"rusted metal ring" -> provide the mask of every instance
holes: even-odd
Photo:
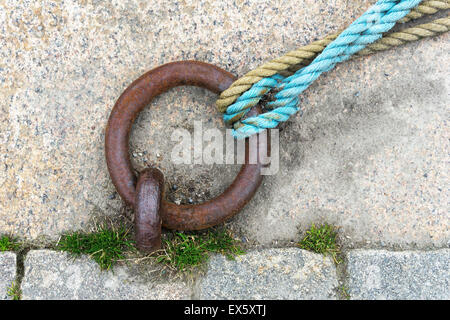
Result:
[[[112,181],[123,200],[136,209],[136,178],[133,172],[129,155],[129,134],[133,123],[139,112],[149,104],[154,97],[174,87],[182,85],[190,85],[202,87],[219,94],[230,86],[236,78],[228,72],[213,65],[196,61],[181,61],[166,64],[149,71],[133,82],[122,94],[117,101],[110,115],[106,129],[105,144],[106,161]],[[218,197],[200,204],[190,205],[177,205],[161,199],[160,212],[163,227],[178,230],[199,230],[219,224],[239,212],[253,196],[262,181],[261,169],[263,165],[260,162],[258,149],[265,150],[268,156],[270,152],[270,147],[267,139],[258,139],[258,148],[253,148],[249,151],[247,138],[246,145],[246,162],[231,185]],[[257,159],[257,164],[249,164],[248,159]],[[257,153],[250,156],[248,152]]]

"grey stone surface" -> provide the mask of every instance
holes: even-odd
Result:
[[[330,258],[295,248],[286,248],[284,249],[268,249],[257,251],[253,251],[238,257],[234,260],[227,260],[223,255],[216,255],[210,260],[206,276],[200,280],[196,290],[200,299],[322,299],[336,299],[336,290],[338,283],[335,266]]]
[[[117,215],[123,205],[110,180],[104,159],[104,131],[111,108],[123,90],[142,73],[163,63],[184,59],[196,59],[215,64],[237,75],[241,75],[272,58],[343,28],[366,10],[375,0],[340,0],[234,1],[125,1],[46,1],[41,2],[25,1],[3,1],[0,5],[0,157],[4,168],[0,172],[0,233],[12,233],[32,240],[42,235],[56,238],[63,231],[89,227],[90,217]],[[344,63],[318,79],[301,97],[304,115],[294,117],[280,134],[280,168],[276,175],[268,177],[246,209],[233,220],[233,228],[246,238],[263,244],[297,239],[297,229],[304,230],[313,222],[328,222],[340,226],[348,245],[370,242],[369,246],[398,245],[405,247],[448,246],[450,239],[448,219],[449,103],[450,42],[448,33],[434,38],[419,41],[394,50]],[[138,170],[152,163],[164,170],[168,184],[178,184],[177,192],[167,192],[169,199],[184,201],[191,196],[196,202],[215,196],[226,188],[238,170],[236,165],[197,165],[175,166],[169,158],[174,144],[169,138],[176,127],[192,131],[194,120],[202,120],[205,128],[224,128],[220,115],[214,108],[215,95],[198,88],[177,88],[155,100],[136,121],[131,137],[132,162]]]
[[[8,290],[11,286],[16,276],[16,254],[11,252],[0,252],[0,300],[7,300],[11,298],[7,294]]]
[[[132,273],[127,267],[121,266],[116,267],[111,271],[101,271],[96,263],[87,257],[72,259],[65,253],[47,250],[36,250],[28,252],[25,262],[25,273],[22,283],[22,299],[27,300],[104,300],[115,299],[124,300],[159,299],[163,300],[188,299],[191,294],[190,289],[180,282],[154,282],[151,274],[141,273]]]
[[[320,78],[303,94],[301,104],[305,111],[303,117],[295,116],[280,135],[280,170],[276,175],[267,177],[250,205],[237,216],[235,226],[249,238],[265,244],[280,240],[295,240],[298,229],[305,230],[313,223],[327,222],[340,226],[346,246],[399,246],[403,248],[426,248],[430,246],[442,247],[450,245],[449,208],[449,183],[448,166],[450,145],[448,121],[450,109],[449,81],[450,65],[449,61],[450,43],[448,34],[443,36],[343,64]]]
[[[132,0],[128,1],[60,1],[48,0],[40,1],[1,1],[0,9],[0,158],[4,168],[0,172],[0,184],[4,191],[0,195],[0,232],[16,234],[31,239],[44,235],[56,239],[61,232],[88,227],[92,216],[117,214],[122,205],[108,174],[104,157],[104,132],[109,113],[122,91],[141,74],[162,64],[178,60],[195,59],[215,64],[237,74],[242,74],[266,60],[345,25],[373,1],[359,0],[350,6],[346,0],[337,0],[332,7],[325,1],[306,1],[300,4],[293,0],[275,4],[271,1],[191,1]],[[153,102],[151,108],[137,120],[132,133],[131,148],[136,154],[132,161],[138,169],[154,163],[164,170],[168,182],[181,183],[179,190],[194,188],[194,195],[179,196],[184,202],[188,196],[199,199],[218,194],[231,182],[238,167],[226,166],[174,166],[170,160],[170,153],[175,143],[168,143],[175,127],[191,129],[195,120],[202,120],[206,125],[224,129],[220,115],[214,108],[215,95],[200,89],[185,88],[172,90]],[[327,24],[319,18],[324,11],[333,17]]]
[[[347,255],[348,262],[349,292],[352,299],[391,299],[411,300],[415,299],[426,300],[432,299],[445,300],[450,299],[450,249],[445,249],[433,251],[415,251],[393,252],[382,250],[351,250]]]

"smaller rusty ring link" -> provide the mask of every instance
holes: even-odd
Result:
[[[149,189],[154,196],[158,193],[156,185],[164,178],[159,179],[155,171],[141,173],[142,184],[137,185],[140,192],[136,193],[136,180],[129,156],[129,134],[133,123],[139,112],[147,106],[154,97],[174,87],[182,85],[191,85],[205,88],[218,94],[230,86],[235,79],[233,75],[213,65],[196,61],[182,61],[165,64],[146,73],[132,83],[122,94],[117,101],[109,117],[105,137],[105,150],[107,166],[113,183],[117,191],[125,202],[130,205],[139,213],[144,215],[143,219],[156,219],[155,209],[141,204],[140,199],[146,199],[141,193]],[[239,212],[253,196],[262,181],[261,169],[263,166],[259,158],[259,150],[266,150],[266,155],[270,154],[270,147],[267,139],[258,139],[258,147],[250,149],[246,138],[246,160],[232,184],[218,197],[200,204],[190,205],[178,205],[166,201],[162,198],[159,204],[159,213],[164,227],[177,230],[199,230],[219,224]],[[249,164],[249,159],[257,159],[257,164]],[[261,110],[253,109],[252,113],[257,114]],[[154,214],[154,218],[149,218],[149,214]],[[137,230],[146,230],[141,228],[138,224]],[[151,236],[145,231],[141,234]]]
[[[160,214],[160,207],[164,186],[164,177],[161,171],[155,168],[146,168],[139,175],[136,187],[135,212],[135,217],[134,221],[137,247],[141,252],[150,253],[160,248],[161,246],[161,226],[162,220]]]

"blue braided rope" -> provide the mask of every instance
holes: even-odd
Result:
[[[298,96],[302,92],[324,72],[331,70],[338,63],[348,60],[351,56],[382,37],[382,33],[389,31],[398,21],[409,13],[411,9],[418,5],[423,0],[380,0],[370,8],[361,16],[357,19],[332,42],[307,66],[297,71],[294,75],[285,78],[278,74],[262,79],[239,97],[236,102],[228,107],[224,116],[225,122],[230,123],[237,114],[244,114],[253,106],[257,104],[265,93],[274,88],[280,90],[275,96],[275,101],[268,102],[267,107],[273,110],[257,116],[244,119],[237,123],[232,133],[238,139],[247,137],[269,128],[274,128],[281,122],[286,121],[299,110],[298,103]]]

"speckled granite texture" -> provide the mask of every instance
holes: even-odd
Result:
[[[0,187],[0,233],[11,233],[31,240],[43,235],[55,239],[64,231],[88,227],[92,217],[117,215],[123,205],[109,178],[104,158],[104,132],[109,113],[120,93],[140,74],[163,63],[186,59],[195,59],[215,64],[237,75],[241,75],[268,60],[346,26],[375,2],[362,0],[242,1],[116,1],[0,1]],[[280,172],[267,178],[250,205],[233,220],[232,225],[236,232],[250,240],[265,244],[296,239],[298,229],[304,230],[313,222],[329,222],[341,226],[349,245],[361,243],[426,247],[447,245],[450,238],[448,222],[448,173],[449,39],[447,34],[387,52],[345,63],[321,78],[302,95],[303,117],[294,117],[280,135]],[[139,170],[147,164],[155,164],[163,169],[168,183],[180,185],[179,194],[169,196],[198,201],[218,195],[232,180],[239,167],[221,165],[205,166],[174,166],[169,156],[174,144],[168,143],[171,132],[178,127],[192,130],[194,120],[202,120],[205,127],[224,128],[220,115],[214,108],[215,95],[198,88],[173,89],[157,99],[136,121],[131,137],[134,166]]]
[[[331,258],[296,248],[285,248],[281,249],[271,249],[249,252],[233,260],[229,260],[220,254],[212,257],[208,265],[208,272],[199,282],[197,288],[199,299],[216,299],[220,300],[229,299],[257,299],[300,300],[317,299],[321,300],[336,299],[338,280],[334,264]]]
[[[428,252],[415,251],[393,252],[382,250],[353,250],[346,254],[349,293],[352,299],[361,300],[448,300],[450,296],[450,249],[445,249]]]
[[[168,300],[189,299],[191,295],[191,290],[181,282],[174,281],[163,283],[154,283],[156,277],[149,277],[150,272],[133,273],[130,268],[122,266],[109,271],[101,271],[98,265],[92,260],[85,256],[75,259],[65,253],[47,250],[34,250],[27,254],[25,262],[25,273],[22,282],[22,300],[145,300],[149,299],[156,300]]]
[[[11,287],[16,279],[16,254],[12,252],[0,252],[0,300],[8,300],[12,298],[8,294],[8,292]]]
[[[331,258],[297,248],[296,247],[251,250],[232,261],[221,255],[213,255],[207,264],[206,272],[200,272],[195,278],[187,277],[161,277],[161,273],[151,264],[118,263],[110,271],[100,271],[99,266],[87,256],[74,258],[65,253],[48,250],[31,250],[24,255],[24,270],[17,270],[23,300],[39,300],[54,299],[58,300],[131,299],[193,300],[214,299],[251,299],[260,300],[273,299],[282,300],[286,299],[301,300],[346,299],[365,300],[384,299],[392,300],[433,299],[448,299],[450,295],[449,250],[445,249],[426,251],[396,251],[365,249],[349,250],[343,253],[346,262],[337,266]],[[16,254],[11,252],[2,252],[0,256],[0,300],[8,298],[6,292],[16,278]]]

